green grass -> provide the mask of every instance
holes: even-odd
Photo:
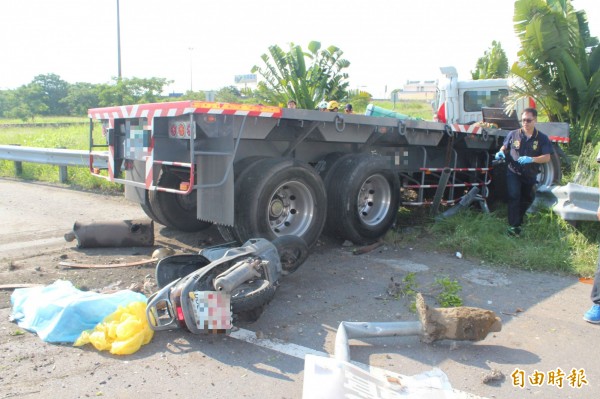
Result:
[[[26,127],[16,127],[0,128],[0,145],[11,145],[15,144],[28,147],[49,148],[60,148],[85,150],[89,149],[89,129],[87,125],[75,125],[66,127]],[[22,163],[22,174],[17,176],[14,161],[0,160],[0,176],[20,178],[27,180],[36,180],[54,183],[60,183],[58,166],[32,163]],[[105,192],[119,192],[123,190],[121,185],[117,184],[92,176],[86,167],[69,167],[67,170],[69,183],[79,188],[89,190],[99,190]],[[94,139],[97,144],[105,142],[101,135],[101,129],[98,125],[94,130]],[[5,120],[0,120],[0,124],[6,123]]]
[[[15,119],[5,118],[0,120],[0,124],[13,124],[18,125],[35,123],[39,124],[46,123],[84,123],[90,120],[86,117],[64,116],[36,116],[34,120],[24,121],[20,119]]]
[[[511,266],[527,270],[545,271],[565,273],[585,277],[594,276],[598,251],[597,239],[600,234],[600,226],[593,222],[580,222],[578,229],[572,226],[548,209],[532,214],[527,214],[521,237],[509,237],[506,233],[506,212],[505,208],[489,214],[473,211],[466,211],[429,225],[428,229],[437,245],[452,252],[457,251],[467,258],[479,259],[491,264]]]

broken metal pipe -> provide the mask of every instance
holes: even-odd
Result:
[[[334,350],[336,359],[348,362],[350,361],[350,353],[348,340],[353,338],[376,337],[407,336],[416,335],[420,336],[421,341],[429,343],[442,339],[479,341],[485,338],[489,332],[496,332],[501,330],[501,320],[493,311],[471,307],[439,308],[429,308],[426,304],[423,297],[419,292],[416,298],[416,306],[420,321],[408,322],[341,322],[337,330]]]

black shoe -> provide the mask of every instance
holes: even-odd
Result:
[[[512,237],[519,237],[521,233],[521,228],[519,227],[512,227],[512,226],[507,229],[507,235],[508,235]]]

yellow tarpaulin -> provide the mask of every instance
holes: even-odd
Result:
[[[81,346],[90,343],[97,349],[101,351],[108,350],[113,354],[124,355],[135,353],[143,345],[149,343],[153,336],[153,332],[148,323],[146,317],[146,302],[133,302],[125,307],[120,306],[115,312],[108,316],[92,330],[84,331],[75,342],[73,346]]]

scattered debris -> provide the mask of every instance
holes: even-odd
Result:
[[[390,279],[387,290],[387,294],[397,299],[406,296],[413,297],[417,294],[417,290],[416,273],[411,272],[402,278],[400,282],[395,282],[393,275]]]
[[[351,241],[347,240],[346,240],[342,243],[342,247],[350,247],[354,245]]]
[[[119,288],[119,287],[122,282],[119,280],[108,285],[97,291],[98,292],[103,293],[107,293],[114,292],[120,289]]]
[[[462,259],[463,256],[461,252],[456,252],[455,254],[456,258],[461,259]]]
[[[384,242],[380,240],[372,244],[354,249],[353,252],[354,255],[359,255],[367,253],[372,251],[384,245]]]
[[[505,315],[515,316],[519,315],[517,314],[525,311],[521,308],[516,308],[518,309],[515,309],[514,313],[506,312],[500,312]]]
[[[213,245],[214,242],[213,241],[212,237],[207,237],[207,238],[199,240],[198,242],[198,246],[201,247],[205,247]]]
[[[152,254],[152,258],[155,259],[160,260],[168,256],[174,255],[175,251],[171,248],[167,247],[162,247],[160,248],[155,250]]]
[[[505,379],[504,375],[501,371],[496,369],[492,369],[490,372],[483,376],[482,381],[485,384],[487,384],[494,381],[501,381]]]
[[[0,285],[0,290],[8,290],[22,288],[28,288],[41,286],[44,284],[37,284],[21,283],[17,283],[15,284],[4,284]]]
[[[59,265],[68,268],[77,268],[98,269],[119,268],[126,267],[130,267],[144,265],[156,262],[159,259],[151,258],[147,259],[138,261],[122,263],[104,264],[83,264],[65,261],[59,262]]]
[[[400,386],[402,386],[401,380],[398,377],[394,376],[386,375],[386,378],[387,382],[399,385]]]
[[[197,254],[198,252],[198,248],[187,245],[181,242],[175,242],[163,240],[159,238],[155,238],[155,245],[160,245],[176,249],[176,252],[182,252],[186,253]]]
[[[144,284],[140,283],[131,283],[127,289],[131,291],[143,293],[144,288]]]

